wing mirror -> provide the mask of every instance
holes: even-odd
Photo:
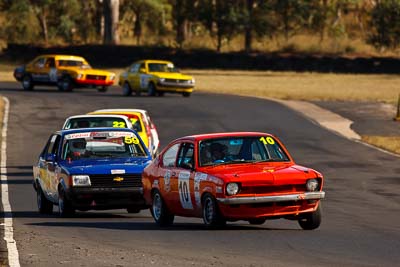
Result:
[[[140,68],[139,71],[139,73],[146,73],[146,69],[144,68]]]
[[[54,154],[50,154],[46,155],[46,161],[50,162],[54,162],[56,158],[56,155]]]

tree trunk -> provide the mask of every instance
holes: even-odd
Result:
[[[104,44],[119,44],[120,40],[118,31],[119,17],[119,0],[103,0],[104,2],[103,10],[104,12]]]
[[[325,37],[325,30],[326,22],[328,14],[328,0],[323,0],[322,3],[322,14],[323,22],[321,23],[320,32],[320,43],[322,43]]]
[[[289,7],[287,5],[285,9],[283,12],[283,18],[284,30],[284,34],[286,42],[287,43],[289,39],[289,35],[290,27],[289,22],[290,24],[289,20],[290,22],[289,15],[289,9],[288,11]]]
[[[245,26],[245,49],[246,53],[250,53],[252,49],[252,37],[253,39],[252,32],[252,20],[254,4],[254,0],[248,0],[246,1],[246,5],[248,16],[248,20]]]
[[[186,25],[186,18],[184,12],[184,6],[183,8],[184,1],[180,0],[176,0],[175,10],[176,30],[176,41],[180,49],[183,47],[183,42],[185,41],[186,37],[185,33],[187,32],[185,31]]]
[[[47,13],[46,15],[45,11],[39,11],[37,15],[38,18],[40,22],[40,24],[42,31],[43,39],[46,45],[48,44],[48,36],[47,19]]]
[[[186,39],[186,19],[181,17],[179,20],[177,27],[177,42],[179,46],[179,48],[182,48],[183,46],[183,44]]]
[[[140,45],[141,36],[142,34],[141,17],[141,13],[139,11],[135,11],[136,19],[135,18],[134,29],[134,35],[136,38],[136,44],[139,45]]]
[[[217,33],[217,52],[221,52],[222,44],[222,33],[219,27],[218,26]]]
[[[104,1],[102,0],[98,0],[98,7],[96,10],[96,33],[99,38],[100,36],[99,40],[104,40],[105,21],[104,14]]]

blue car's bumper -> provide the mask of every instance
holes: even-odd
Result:
[[[86,187],[78,188],[74,187],[76,188],[71,188],[66,192],[66,196],[69,200],[74,208],[80,210],[96,210],[115,209],[132,208],[143,209],[147,208],[143,196],[143,191],[142,187],[110,188],[94,188]]]

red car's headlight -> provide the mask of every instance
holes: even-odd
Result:
[[[239,191],[239,184],[235,183],[228,183],[226,186],[226,191],[227,195],[236,195]]]
[[[308,179],[306,183],[306,187],[307,191],[314,192],[312,191],[317,191],[319,188],[319,181],[316,179]]]

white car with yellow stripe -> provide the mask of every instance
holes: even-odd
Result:
[[[121,115],[74,115],[76,116],[71,116],[66,119],[63,125],[62,129],[68,129],[89,128],[105,127],[122,128],[126,128],[133,129],[132,124],[128,117]]]

